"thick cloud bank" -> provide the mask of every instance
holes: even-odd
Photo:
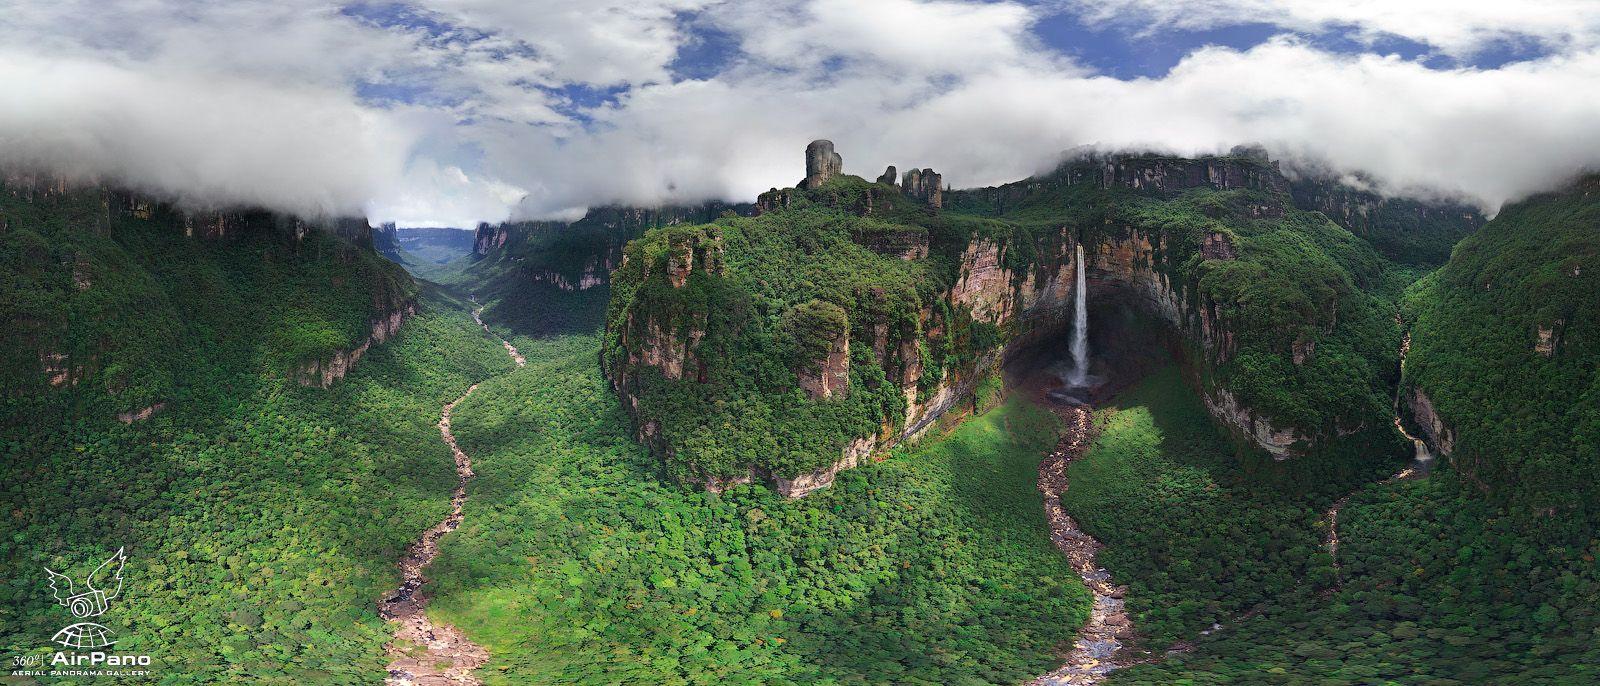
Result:
[[[1247,50],[1200,46],[1161,77],[1122,80],[1096,75],[1035,35],[1034,25],[1063,6],[916,0],[813,0],[465,1],[332,7],[310,0],[210,5],[168,0],[138,2],[20,2],[0,20],[0,163],[24,165],[127,184],[199,205],[260,204],[297,212],[367,213],[374,221],[464,226],[514,217],[570,216],[593,204],[738,199],[799,180],[802,146],[817,136],[835,139],[849,172],[874,177],[887,164],[936,167],[956,187],[1008,182],[1044,168],[1074,147],[1153,148],[1190,154],[1261,141],[1277,156],[1370,173],[1388,192],[1464,194],[1490,209],[1600,163],[1600,12],[1581,2],[1563,12],[1510,5],[1361,3],[1257,2],[1241,14],[1235,2],[1121,0],[1078,8],[1082,21],[1159,41],[1163,31],[1270,21],[1286,33]],[[1509,41],[1538,46],[1540,56],[1493,69],[1448,69],[1361,49],[1335,53],[1291,32],[1338,30],[1362,45],[1393,35],[1460,57]]]
[[[25,96],[0,99],[0,155],[23,166],[48,169],[77,179],[114,178],[146,190],[172,194],[191,204],[261,204],[308,213],[349,213],[363,211],[363,200],[382,191],[390,180],[380,171],[397,167],[414,135],[385,114],[360,107],[338,92],[287,88],[238,80],[213,80],[190,74],[163,74],[143,72],[103,63],[0,52],[0,68],[6,92]]]

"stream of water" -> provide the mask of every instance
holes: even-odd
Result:
[[[1399,432],[1413,443],[1414,452],[1412,461],[1399,471],[1379,483],[1383,485],[1413,479],[1426,477],[1431,471],[1434,462],[1434,458],[1425,442],[1407,431],[1401,419],[1399,409],[1400,393],[1397,389],[1393,404],[1393,424]],[[1343,509],[1355,493],[1351,493],[1336,501],[1326,514],[1327,534],[1324,542],[1332,559],[1336,581],[1342,582],[1342,568],[1338,555],[1340,542],[1338,531],[1339,517]],[[1399,351],[1400,366],[1403,373],[1406,358],[1410,345],[1410,332],[1403,337]]]
[[[394,640],[385,646],[390,659],[386,684],[393,686],[431,686],[480,684],[471,673],[488,662],[488,650],[470,641],[457,627],[431,621],[425,611],[427,600],[419,591],[425,581],[424,570],[439,555],[439,541],[446,534],[457,529],[464,518],[463,510],[467,497],[467,485],[473,475],[470,456],[460,449],[451,429],[451,415],[455,406],[474,392],[479,384],[473,384],[460,397],[442,406],[439,425],[442,440],[452,451],[458,481],[452,493],[450,513],[441,521],[427,530],[410,546],[401,561],[402,585],[379,603],[380,616],[397,625]],[[499,339],[518,367],[525,366],[525,358],[509,342]],[[480,317],[480,307],[472,311],[473,318],[484,331],[492,333]]]

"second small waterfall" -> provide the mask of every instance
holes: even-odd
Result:
[[[1086,302],[1086,274],[1083,245],[1079,243],[1076,250],[1076,261],[1074,268],[1076,274],[1073,333],[1071,348],[1074,364],[1068,379],[1069,385],[1081,387],[1087,384],[1089,362],[1087,337],[1088,321]]]

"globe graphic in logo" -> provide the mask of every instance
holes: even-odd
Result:
[[[87,622],[70,625],[62,629],[53,636],[52,640],[66,647],[89,649],[112,645],[115,641],[111,640],[110,630],[101,625]]]

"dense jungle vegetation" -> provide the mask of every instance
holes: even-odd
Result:
[[[1388,460],[1366,465],[1364,471],[1335,480],[1309,460],[1278,462],[1257,451],[1238,451],[1223,430],[1217,427],[1175,366],[1167,366],[1116,399],[1096,417],[1102,433],[1087,459],[1071,465],[1071,485],[1062,502],[1084,529],[1107,546],[1099,558],[1116,579],[1129,585],[1128,607],[1138,628],[1154,647],[1164,648],[1174,641],[1192,638],[1216,623],[1225,623],[1254,607],[1306,584],[1323,589],[1333,582],[1331,563],[1322,547],[1318,522],[1328,505],[1360,483],[1394,471]]]
[[[413,292],[410,279],[366,250],[314,231],[298,243],[280,234],[243,232],[220,239],[185,238],[181,225],[158,217],[94,229],[96,197],[69,200],[89,215],[7,203],[4,250],[7,320],[28,322],[24,334],[99,361],[75,386],[44,392],[19,370],[39,374],[38,358],[5,369],[36,390],[25,396],[7,395],[0,436],[6,516],[0,524],[0,645],[9,654],[49,653],[54,632],[76,620],[51,597],[44,566],[80,580],[120,546],[127,549],[126,585],[99,621],[114,631],[118,649],[152,655],[156,682],[370,683],[382,678],[389,628],[376,616],[376,599],[398,581],[395,563],[408,542],[447,511],[454,470],[435,426],[440,406],[471,383],[511,365],[497,344],[478,332],[461,303],[431,289],[420,293],[420,311],[395,339],[370,349],[354,372],[328,390],[304,387],[286,378],[286,334],[350,345],[364,337],[382,296]],[[168,406],[147,420],[124,425],[109,412],[160,399]],[[81,259],[90,275],[88,288],[75,287],[69,275]],[[54,333],[64,311],[69,332]]]
[[[1523,515],[1540,512],[1572,526],[1562,534],[1569,544],[1600,534],[1600,365],[1600,176],[1589,176],[1560,191],[1534,197],[1507,207],[1484,230],[1459,244],[1451,261],[1413,290],[1407,304],[1416,322],[1405,384],[1424,391],[1454,432],[1454,458],[1465,474]],[[1538,350],[1543,335],[1547,351]]]
[[[1264,485],[1224,445],[1192,395],[1170,369],[1153,375],[1097,414],[1103,431],[1086,460],[1073,464],[1066,504],[1082,525],[1108,546],[1100,558],[1117,580],[1130,586],[1128,601],[1136,625],[1158,649],[1175,639],[1193,642],[1195,651],[1114,673],[1114,684],[1423,684],[1434,686],[1477,684],[1587,684],[1599,679],[1600,579],[1594,563],[1600,544],[1592,540],[1568,547],[1547,547],[1520,521],[1489,502],[1454,470],[1444,466],[1425,479],[1359,487],[1340,515],[1340,572],[1337,580],[1322,540],[1327,499]]]
[[[784,500],[761,486],[742,486],[717,496],[667,481],[659,463],[632,439],[626,417],[593,363],[598,340],[593,333],[511,338],[529,358],[528,367],[487,382],[455,411],[455,431],[478,472],[464,527],[450,538],[433,572],[434,612],[488,646],[494,657],[485,671],[490,683],[1012,684],[1055,666],[1055,648],[1069,641],[1087,612],[1087,593],[1047,538],[1033,479],[1043,450],[1053,444],[1057,423],[1051,415],[1027,404],[1009,404],[970,421],[946,437],[843,475],[834,487],[801,500]]]
[[[1113,684],[1394,684],[1444,686],[1486,684],[1576,686],[1600,682],[1600,614],[1596,613],[1600,584],[1594,561],[1600,545],[1545,549],[1522,525],[1482,499],[1476,488],[1446,468],[1425,479],[1363,488],[1340,514],[1342,584],[1331,591],[1313,580],[1251,608],[1253,615],[1226,620],[1223,631],[1197,638],[1197,651],[1161,664],[1130,668],[1114,675]]]

